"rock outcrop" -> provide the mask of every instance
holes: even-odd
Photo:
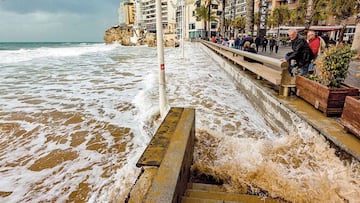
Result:
[[[131,39],[134,35],[134,31],[132,27],[128,27],[114,26],[105,31],[104,38],[104,42],[107,44],[118,43],[125,46],[134,46],[141,45],[156,46],[156,34],[154,33],[145,33],[142,31],[140,31],[137,42],[135,43],[132,42]],[[174,34],[165,34],[164,41],[164,45],[167,47],[176,47],[179,45]]]

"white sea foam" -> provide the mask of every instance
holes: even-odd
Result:
[[[69,57],[78,56],[86,54],[103,52],[110,51],[120,46],[114,45],[110,45],[98,44],[94,45],[80,44],[74,48],[74,46],[66,47],[43,47],[32,49],[8,50],[0,51],[0,64],[7,65],[16,63],[20,63],[40,58],[50,58]]]
[[[0,77],[0,144],[0,192],[13,192],[7,196],[0,197],[0,202],[38,202],[43,201],[64,202],[72,198],[78,192],[85,195],[88,202],[121,202],[134,182],[139,172],[135,164],[149,141],[158,124],[158,67],[156,57],[156,48],[144,47],[127,47],[96,45],[83,45],[84,47],[65,48],[74,55],[58,55],[54,53],[45,58],[35,51],[27,50],[28,60],[21,62],[21,57],[6,64],[1,61],[2,70]],[[359,166],[355,164],[345,166],[335,155],[323,138],[299,121],[293,134],[285,135],[274,132],[226,74],[194,44],[188,43],[185,48],[185,59],[180,59],[179,49],[165,48],[165,68],[169,106],[180,106],[196,108],[196,124],[198,140],[202,140],[201,129],[210,134],[197,150],[200,154],[203,147],[216,158],[209,162],[216,164],[217,175],[231,171],[232,181],[243,182],[259,186],[273,194],[280,194],[291,199],[291,191],[282,190],[285,185],[299,191],[298,195],[310,194],[318,188],[337,187],[333,190],[355,203],[359,193]],[[48,163],[55,157],[69,158],[47,167],[38,163],[41,158],[45,158],[52,153],[58,153],[58,156],[50,157]],[[250,175],[260,171],[264,174],[263,179],[252,180]],[[203,157],[204,161],[197,159],[195,164],[205,164],[207,159]],[[337,199],[337,195],[334,191],[330,199]]]

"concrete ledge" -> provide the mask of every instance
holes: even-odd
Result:
[[[129,195],[127,202],[180,202],[181,198],[185,191],[190,175],[190,168],[193,158],[195,131],[195,109],[188,109],[172,107],[155,134],[152,141],[159,139],[158,136],[162,139],[167,139],[167,141],[159,142],[151,142],[140,160],[148,160],[137,165],[142,167],[143,172],[138,178]],[[155,151],[151,149],[159,147],[161,148],[165,146],[165,150],[159,150],[165,152],[164,155],[159,157],[153,154]],[[149,154],[151,154],[150,158],[155,156],[156,163],[161,163],[158,165],[151,159],[143,158],[144,155]],[[164,133],[168,136],[164,138]],[[169,143],[165,145],[164,143]]]

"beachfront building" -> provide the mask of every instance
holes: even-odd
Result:
[[[171,0],[161,0],[162,25],[164,30],[164,34],[168,34],[175,33],[176,27],[175,13],[176,7],[173,6],[174,2]],[[156,5],[155,0],[142,0],[142,13],[143,15],[144,25],[147,31],[155,33],[156,31]]]
[[[203,38],[206,36],[206,32],[203,20],[196,17],[196,8],[203,6],[204,6],[207,1],[205,0],[197,0],[193,1],[185,1],[185,26],[185,39]],[[222,11],[222,9],[221,5],[218,0],[217,2],[215,0],[211,2],[210,8],[216,17],[216,21],[212,21],[208,24],[207,29],[211,31],[207,33],[211,35],[208,37],[215,36],[219,33],[220,23],[220,19]]]
[[[118,10],[118,15],[119,25],[124,27],[133,26],[133,25],[135,21],[135,13],[134,4],[134,0],[124,0],[126,1],[121,2],[119,7]]]

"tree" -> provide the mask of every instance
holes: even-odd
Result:
[[[202,20],[204,24],[204,26],[205,34],[207,31],[207,26],[208,14],[208,10],[204,5],[200,5],[202,6],[196,8],[195,10],[196,14],[196,18],[199,20]],[[206,33],[205,35],[206,37]]]
[[[343,42],[343,38],[346,27],[346,23],[345,20],[354,15],[356,11],[358,3],[357,1],[353,0],[330,0],[329,4],[328,5],[329,14],[335,16],[337,22],[340,22],[342,29],[341,27],[339,38],[339,43],[341,43]]]
[[[221,15],[220,24],[221,35],[224,36],[225,32],[225,7],[227,0],[221,0],[222,7],[222,11]]]
[[[209,11],[209,7],[208,7],[205,5],[201,5],[201,6],[196,8],[195,10],[197,19],[200,20],[202,20],[204,22],[205,38],[207,38],[211,35],[208,35],[208,31],[210,31],[210,26],[208,30],[208,26],[209,22],[213,21],[217,21],[216,13],[215,12],[210,10],[210,14]]]
[[[254,29],[254,6],[255,0],[247,0],[246,17],[246,24],[245,29],[247,33],[251,33],[251,35],[253,35]]]
[[[215,12],[211,10],[213,0],[205,0],[205,3],[204,4],[207,9],[207,23],[209,24],[209,28],[208,30],[204,29],[208,32],[206,32],[206,36],[204,36],[208,39],[209,36],[210,38],[211,28],[210,22],[212,21],[216,21],[217,17],[215,16]],[[215,0],[216,2],[218,1],[216,0]]]
[[[278,29],[278,33],[277,36],[279,36],[280,26],[281,25],[282,25],[290,19],[291,15],[290,11],[287,6],[283,5],[276,7],[273,12],[272,15],[276,25],[277,25]]]
[[[242,16],[238,17],[236,17],[232,25],[233,25],[234,28],[238,30],[240,29],[242,32],[245,28],[246,22],[246,18]]]
[[[316,24],[321,20],[325,20],[327,16],[325,10],[326,12],[326,6],[329,2],[329,0],[299,0],[298,5],[291,17],[289,22],[294,25],[304,25],[305,27],[305,32],[307,32],[311,26],[311,25]]]

